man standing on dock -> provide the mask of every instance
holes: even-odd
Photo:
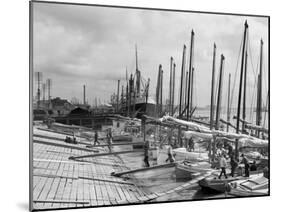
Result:
[[[144,162],[146,167],[150,167],[149,160],[149,147],[150,145],[148,140],[146,140],[144,146]]]
[[[95,146],[97,142],[100,146],[100,142],[98,140],[98,133],[99,132],[95,131],[94,140],[94,146]]]
[[[167,153],[168,155],[168,159],[167,157],[166,162],[170,161],[170,163],[176,162],[175,161],[175,159],[173,155],[172,146],[170,145],[169,144]]]
[[[242,157],[242,161],[240,161],[244,164],[245,172],[245,177],[249,177],[250,173],[249,174],[249,169],[250,167],[249,162],[245,155],[243,154],[240,156]]]
[[[112,151],[112,135],[111,128],[109,128],[108,130],[107,137],[108,147],[110,154]]]
[[[194,153],[194,142],[192,137],[190,137],[188,145],[189,147],[189,151],[192,152],[193,151]]]
[[[235,158],[234,154],[231,154],[230,158],[231,172],[231,177],[234,177],[234,174],[236,169],[238,165],[238,163]]]
[[[226,170],[227,162],[226,164],[226,159],[224,154],[222,154],[222,155],[219,162],[220,164],[221,172],[219,176],[219,180],[221,177],[223,173],[224,175],[227,180]]]

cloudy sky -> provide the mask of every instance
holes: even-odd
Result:
[[[136,9],[108,8],[101,7],[41,3],[34,3],[34,71],[42,72],[44,80],[50,77],[53,82],[51,95],[69,99],[76,97],[82,101],[82,92],[83,84],[86,85],[88,103],[93,104],[95,97],[100,98],[102,102],[109,100],[110,96],[117,88],[117,80],[121,79],[121,85],[125,85],[126,67],[129,73],[135,73],[135,43],[138,47],[139,68],[143,77],[151,79],[150,94],[155,95],[157,73],[159,64],[162,64],[164,72],[164,97],[168,97],[169,68],[170,57],[173,56],[177,65],[176,72],[176,99],[178,95],[183,44],[187,44],[187,53],[190,46],[190,35],[192,28],[195,33],[194,65],[195,71],[195,103],[199,106],[209,105],[210,99],[211,75],[213,43],[216,42],[217,48],[216,72],[218,73],[220,54],[224,53],[225,59],[223,105],[225,105],[228,73],[232,73],[232,79],[234,79],[243,33],[244,22],[247,18],[249,25],[250,54],[249,67],[248,100],[250,105],[253,94],[254,82],[253,72],[256,71],[259,58],[260,39],[264,39],[264,73],[267,74],[268,23],[266,18],[238,16],[205,14],[178,12],[144,10]],[[234,91],[233,104],[236,104],[237,84]],[[269,86],[264,85],[264,91]],[[267,85],[267,76],[264,81]],[[239,80],[237,75],[236,84]]]

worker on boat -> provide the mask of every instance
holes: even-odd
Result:
[[[241,164],[242,162],[244,165],[245,173],[245,177],[249,177],[250,176],[249,169],[250,168],[248,159],[246,157],[243,153],[241,156],[242,158]]]
[[[166,164],[169,160],[170,162],[171,163],[175,162],[175,159],[173,154],[172,147],[173,146],[169,145],[167,151],[168,158],[166,160]]]
[[[257,169],[256,160],[254,160],[252,165],[250,167],[250,171],[257,171]]]
[[[192,136],[189,140],[188,147],[189,145],[189,149],[190,153],[192,151],[194,151],[194,142]]]
[[[233,148],[231,144],[228,144],[228,153],[229,157],[233,156]]]
[[[150,145],[148,140],[146,140],[144,144],[144,161],[145,167],[150,167],[149,160],[149,149]]]
[[[231,172],[231,177],[235,177],[234,176],[235,171],[238,166],[238,162],[235,158],[234,154],[231,154],[230,158]]]
[[[112,152],[112,135],[111,128],[109,128],[107,135],[108,148],[110,153]]]
[[[219,180],[221,177],[223,173],[224,175],[227,180],[226,169],[227,164],[226,159],[224,154],[222,154],[220,158],[219,163],[221,170],[221,172],[219,176]]]
[[[94,140],[94,146],[95,146],[97,142],[100,146],[100,142],[98,140],[98,135],[97,131],[95,131]]]
[[[71,140],[69,136],[66,136],[65,141],[66,143],[70,143],[70,139]]]

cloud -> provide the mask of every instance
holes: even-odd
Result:
[[[53,82],[52,95],[71,99],[74,95],[81,99],[82,86],[86,83],[88,102],[92,103],[95,97],[108,100],[113,92],[116,92],[118,78],[124,86],[125,75],[127,66],[128,73],[135,73],[135,44],[138,44],[139,68],[143,76],[151,79],[150,94],[155,94],[158,65],[162,64],[164,72],[164,85],[168,85],[170,61],[170,56],[174,57],[176,64],[176,92],[179,88],[183,44],[187,45],[187,56],[189,55],[190,37],[191,29],[195,30],[195,41],[194,60],[196,88],[197,92],[196,101],[197,105],[205,105],[209,104],[213,43],[217,43],[217,71],[218,73],[220,53],[226,56],[225,64],[225,80],[230,73],[234,76],[242,37],[244,20],[248,20],[250,33],[249,38],[251,42],[252,64],[257,65],[259,53],[259,41],[262,36],[265,42],[264,49],[264,58],[267,58],[267,45],[268,41],[267,32],[267,19],[263,18],[177,12],[158,11],[87,6],[68,5],[64,4],[38,3],[34,2],[34,71],[42,71],[44,78],[52,78]],[[164,96],[167,97],[168,91],[168,86],[164,86]],[[252,69],[248,77],[253,78]],[[253,87],[252,78],[249,85]],[[250,92],[254,92],[250,87]],[[267,65],[267,59],[264,64]]]

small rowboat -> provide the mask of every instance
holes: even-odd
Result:
[[[209,176],[203,179],[198,182],[202,190],[207,193],[223,193],[229,190],[229,183],[236,180],[244,178],[242,176],[236,177],[230,177],[226,179],[225,178],[221,179],[216,178],[218,177],[213,176]]]
[[[269,193],[268,178],[264,177],[262,173],[248,177],[250,178],[234,181],[229,183],[231,189],[230,190],[229,194],[236,196],[257,196],[268,195]]]

